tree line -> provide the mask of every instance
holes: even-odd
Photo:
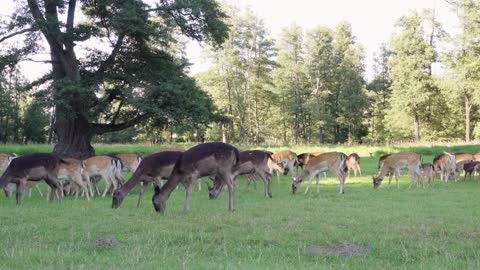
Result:
[[[209,92],[222,112],[230,116],[231,122],[220,124],[209,130],[210,136],[216,139],[225,138],[230,141],[253,143],[381,143],[391,140],[456,140],[470,141],[472,137],[480,138],[478,106],[480,70],[480,2],[467,0],[463,1],[449,1],[452,9],[458,14],[461,24],[461,32],[455,36],[446,32],[436,17],[435,10],[413,11],[398,18],[395,26],[398,31],[378,49],[375,58],[373,79],[365,81],[365,54],[361,45],[357,43],[350,24],[346,22],[339,22],[335,27],[319,26],[307,30],[295,24],[283,29],[277,41],[270,37],[261,19],[249,11],[230,10],[231,35],[220,52],[212,51],[210,59],[215,65],[209,70],[196,76],[201,85]],[[439,44],[448,44],[449,49],[441,49]],[[434,72],[436,67],[443,68],[442,72]]]
[[[305,29],[295,24],[283,29],[277,40],[272,37],[261,18],[248,9],[242,10],[210,0],[160,1],[154,5],[138,0],[114,1],[74,1],[20,0],[14,14],[2,23],[0,29],[0,104],[0,142],[56,142],[55,151],[63,156],[90,156],[94,151],[89,142],[128,142],[139,141],[162,142],[210,140],[252,144],[361,143],[380,143],[390,140],[469,140],[480,137],[479,113],[480,49],[480,3],[472,0],[448,0],[449,4],[458,15],[461,23],[460,33],[456,36],[446,32],[436,18],[435,10],[413,11],[399,18],[396,24],[397,32],[381,46],[375,56],[373,79],[366,81],[365,76],[365,52],[356,39],[348,22],[339,22],[335,27],[321,26]],[[26,82],[18,71],[17,64],[42,50],[42,39],[46,39],[50,59],[43,60],[52,70],[34,82]],[[188,75],[189,65],[185,52],[186,37],[206,43],[205,55],[212,64],[211,68],[192,77]],[[87,19],[76,23],[75,10],[80,10]],[[107,50],[91,45],[93,41],[103,44]],[[443,72],[434,72],[437,66],[443,67]]]

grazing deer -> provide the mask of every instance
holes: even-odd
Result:
[[[82,161],[74,159],[62,159],[62,161],[59,165],[59,169],[57,174],[57,178],[61,184],[61,180],[65,181],[66,180],[74,183],[83,189],[84,193],[87,193],[87,200],[89,200],[88,191],[88,182],[83,181],[82,177],[82,173],[84,165]],[[37,185],[42,181],[31,181],[29,178],[25,187],[25,191],[29,190],[29,197],[31,197],[31,191],[34,186],[42,197],[43,194]],[[15,184],[9,183],[5,189],[6,195],[8,198],[13,191],[14,185]],[[66,189],[70,190],[71,188],[69,184],[66,188],[62,183],[64,194]],[[78,197],[78,193],[76,193],[76,197]],[[51,191],[49,188],[49,195]]]
[[[16,193],[17,204],[20,205],[22,202],[26,185],[28,180],[33,181],[38,181],[43,180],[56,192],[52,192],[49,200],[53,202],[54,196],[53,194],[57,192],[59,202],[62,202],[62,192],[60,183],[58,182],[57,175],[59,170],[60,164],[65,162],[52,154],[44,153],[36,153],[34,154],[30,154],[18,157],[12,160],[0,178],[0,188],[5,188],[7,184],[11,182],[17,184]]]
[[[141,184],[141,188],[138,199],[137,207],[140,207],[142,197],[148,182],[154,182],[157,186],[161,186],[161,178],[166,179],[170,176],[173,170],[175,163],[182,153],[179,151],[161,151],[148,156],[142,160],[130,179],[121,187],[114,191],[112,202],[112,208],[118,208],[121,204],[125,196],[139,183]]]
[[[229,192],[229,210],[234,211],[235,206],[235,194],[233,176],[233,170],[239,159],[239,153],[237,149],[229,144],[217,142],[205,143],[193,147],[186,151],[179,157],[169,178],[165,185],[161,188],[157,186],[155,189],[155,193],[152,198],[152,202],[156,211],[162,213],[166,210],[166,203],[171,193],[179,183],[184,184],[186,191],[186,196],[184,210],[185,212],[189,211],[191,193],[193,189],[193,183],[195,179],[206,176],[218,177],[224,181],[228,188]]]
[[[309,181],[306,189],[305,194],[307,193],[312,181],[315,176],[322,172],[330,171],[336,174],[339,179],[340,183],[340,193],[344,193],[344,188],[346,169],[346,161],[347,157],[344,153],[338,152],[327,152],[311,158],[309,162],[306,164],[301,176],[297,179],[294,177],[292,177],[292,190],[293,194],[297,193],[300,185],[302,181],[308,177]],[[317,188],[317,194],[319,191],[319,179],[318,177],[316,182]]]
[[[0,172],[4,172],[10,163],[13,158],[13,157],[9,155],[4,153],[0,153]],[[10,183],[4,188],[4,192],[6,197],[10,197],[13,191],[13,186],[16,184]]]
[[[361,177],[360,158],[360,156],[356,153],[351,153],[353,154],[348,155],[346,162],[347,167],[348,171],[348,177],[350,177],[350,170],[352,170],[354,171],[354,175],[357,176],[357,171]]]
[[[274,159],[268,159],[267,164],[267,173],[271,175],[272,175],[274,171],[277,171],[281,173],[282,174],[286,173],[285,172],[284,168],[279,165],[272,160]],[[247,190],[249,186],[252,181],[253,181],[254,185],[254,189],[256,190],[256,182],[257,174],[255,173],[250,174],[246,175],[247,181],[246,189],[247,187]]]
[[[170,147],[168,148],[163,149],[153,152],[155,153],[153,154],[162,152],[167,151],[183,152],[186,150],[184,148],[176,147]]]
[[[480,161],[471,161],[471,162],[463,164],[463,170],[465,171],[464,180],[465,181],[467,176],[468,174],[471,181],[472,177],[472,174],[474,174],[474,172],[480,173]]]
[[[322,153],[320,152],[314,152],[312,153],[303,153],[299,155],[297,155],[298,164],[298,168],[299,166],[303,171],[303,167],[309,162],[310,158],[311,158],[320,154]]]
[[[63,159],[63,161],[60,165],[57,177],[58,179],[67,180],[82,188],[83,193],[86,194],[87,201],[89,198],[89,181],[85,181],[82,176],[83,171],[86,166],[85,162],[80,160],[74,159]],[[76,200],[78,197],[78,192],[75,192]],[[72,184],[69,185],[72,186]]]
[[[430,184],[432,182],[433,185],[434,175],[434,167],[432,163],[422,163],[420,167],[420,172],[422,173],[423,177],[427,177],[428,179],[428,184]]]
[[[423,177],[420,171],[420,166],[422,162],[422,157],[418,154],[411,152],[399,152],[401,153],[391,154],[383,159],[383,161],[381,165],[377,176],[373,176],[373,184],[375,189],[379,187],[385,176],[389,173],[393,173],[395,176],[397,185],[397,189],[399,189],[399,179],[400,169],[404,168],[408,168],[411,179],[409,186],[409,189],[413,183],[413,179],[416,177],[418,182],[421,182],[424,189],[425,187],[423,180]],[[388,188],[391,183],[391,178],[390,176]]]
[[[83,161],[85,165],[84,169],[82,174],[85,181],[89,181],[90,177],[101,176],[105,180],[106,184],[102,197],[106,197],[105,196],[111,186],[113,185],[113,191],[118,187],[117,183],[121,184],[125,181],[121,175],[122,166],[118,159],[110,156],[95,156],[87,159]],[[95,184],[96,191],[99,196],[100,194],[97,186]],[[91,191],[91,195],[93,196],[93,191]]]
[[[9,155],[4,153],[0,153],[0,170],[1,172],[5,171],[8,166],[9,165],[11,161],[14,157],[13,157]]]
[[[458,177],[460,173],[463,169],[463,165],[470,162],[475,161],[475,158],[473,154],[459,153],[454,153],[456,162],[455,177],[455,181],[458,181]]]
[[[288,171],[291,171],[293,178],[294,176],[295,178],[296,174],[295,164],[298,164],[297,156],[294,152],[286,150],[282,151],[280,151],[273,154],[272,156],[273,162],[279,165],[285,169],[284,174],[284,175],[288,173]],[[277,183],[281,182],[280,181],[280,175],[278,170],[275,170],[277,177]]]
[[[114,156],[118,158],[122,161],[123,165],[123,169],[124,168],[128,169],[133,174],[138,167],[142,160],[142,159],[139,155],[131,153],[125,153],[123,154],[115,154]]]
[[[235,166],[233,170],[233,175],[234,179],[238,176],[243,175],[247,175],[254,174],[258,175],[263,179],[264,183],[264,196],[272,198],[271,185],[271,174],[269,173],[269,169],[267,165],[268,161],[272,159],[272,152],[263,151],[259,150],[251,150],[249,151],[241,151],[239,154],[239,162]],[[212,187],[208,186],[210,199],[216,199],[222,188],[224,185],[223,181],[217,176],[214,180],[214,186]],[[248,183],[247,186],[248,189]]]
[[[444,153],[439,155],[435,156],[433,160],[433,167],[435,174],[439,174],[440,176],[440,180],[443,181],[448,181],[449,177],[455,175],[456,163],[456,159],[455,155],[444,151]]]

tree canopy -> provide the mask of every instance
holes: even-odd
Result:
[[[209,123],[217,117],[215,108],[209,96],[187,75],[188,63],[182,54],[180,41],[185,37],[217,46],[228,37],[228,28],[224,21],[226,16],[216,1],[210,0],[180,0],[176,1],[160,0],[151,5],[139,0],[110,0],[102,1],[80,0],[61,1],[53,0],[19,0],[17,8],[9,21],[3,22],[0,29],[0,42],[4,45],[0,59],[1,70],[27,59],[41,50],[44,40],[51,59],[41,59],[51,65],[51,70],[37,81],[31,83],[27,88],[46,84],[43,92],[37,95],[52,100],[51,106],[55,108],[55,131],[59,140],[54,150],[62,156],[84,157],[94,154],[90,142],[93,135],[121,130],[153,118],[159,123],[171,122],[180,123],[184,122],[194,126]]]

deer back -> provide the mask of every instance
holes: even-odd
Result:
[[[336,172],[338,170],[344,171],[346,164],[345,164],[347,157],[344,153],[338,152],[327,152],[310,158],[309,162],[306,165],[301,177],[299,178],[303,179],[306,176],[320,171],[321,172],[329,170]]]
[[[239,161],[235,167],[235,175],[240,175],[249,174],[253,173],[257,171],[268,171],[267,164],[271,156],[271,152],[267,152],[260,150],[249,150],[245,151],[241,151],[239,154]]]
[[[239,151],[234,147],[225,143],[213,142],[215,143],[206,143],[195,146],[184,152],[178,159],[171,176],[179,177],[192,176],[199,177],[215,175],[220,172],[227,173],[233,173],[233,168],[239,161]]]
[[[159,177],[168,178],[172,172],[174,166],[176,162],[183,152],[177,151],[161,151],[163,152],[158,152],[143,158],[137,170],[142,174],[147,176],[154,177],[161,176]]]

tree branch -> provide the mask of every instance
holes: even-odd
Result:
[[[97,72],[99,74],[103,73],[108,67],[112,65],[123,43],[123,41],[125,37],[125,32],[123,32],[119,34],[117,41],[111,53],[107,59],[103,62]]]
[[[13,37],[24,33],[33,31],[34,29],[34,27],[32,27],[30,28],[24,29],[17,32],[12,33],[1,38],[0,39],[0,43],[8,39]]]
[[[126,122],[119,124],[91,124],[91,130],[93,134],[97,134],[100,135],[105,133],[118,131],[123,130],[141,122],[151,116],[150,112],[144,114],[138,115],[138,116]]]
[[[42,84],[48,81],[53,79],[53,74],[51,73],[47,73],[49,74],[46,74],[40,78],[36,80],[25,86],[25,89],[28,90],[29,90],[34,87]]]
[[[35,62],[40,63],[55,63],[55,61],[49,60],[35,60],[30,58],[26,58],[21,60],[24,61]]]
[[[36,23],[39,27],[45,37],[51,48],[53,53],[60,59],[65,66],[67,66],[67,62],[63,53],[63,49],[56,36],[53,35],[48,26],[49,25],[41,12],[36,0],[27,0],[30,11]]]
[[[74,18],[75,14],[76,0],[70,0],[69,2],[68,9],[68,13],[66,25],[67,41],[66,40],[67,46],[73,47],[73,30]]]

